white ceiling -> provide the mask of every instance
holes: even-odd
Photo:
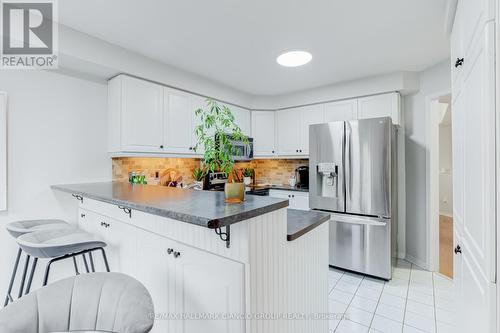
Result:
[[[87,0],[83,1],[66,0],[59,2],[60,22],[65,25],[176,67],[189,71],[250,94],[259,95],[278,95],[358,78],[403,70],[410,71],[419,71],[449,57],[449,42],[444,30],[446,0],[256,0],[249,1],[235,0]],[[283,50],[304,49],[312,53],[313,59],[308,65],[296,68],[283,68],[276,63],[276,58]]]

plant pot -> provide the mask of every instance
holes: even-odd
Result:
[[[245,184],[243,183],[234,183],[230,182],[225,184],[224,193],[225,191],[225,202],[228,203],[239,203],[243,201],[244,201],[245,195]]]
[[[247,186],[251,184],[252,180],[252,178],[250,177],[244,177],[244,184]]]

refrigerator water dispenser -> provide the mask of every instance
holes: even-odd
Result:
[[[320,183],[318,196],[319,195],[323,197],[327,197],[336,198],[338,195],[338,166],[334,163],[318,163],[317,167],[318,185]]]

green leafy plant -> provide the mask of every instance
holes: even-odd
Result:
[[[206,170],[202,168],[197,168],[193,170],[193,174],[192,175],[196,182],[197,181],[203,181],[205,176],[206,176]]]
[[[203,164],[206,169],[213,172],[222,172],[227,176],[234,175],[234,163],[233,154],[234,148],[230,140],[242,141],[246,144],[249,144],[248,138],[242,133],[241,129],[235,122],[234,116],[230,110],[226,105],[219,106],[217,102],[211,99],[207,99],[207,106],[205,109],[201,108],[196,110],[195,114],[199,119],[199,124],[195,129],[195,133],[197,140],[195,151],[201,146],[204,148]],[[239,177],[232,177],[233,182]]]
[[[246,177],[252,177],[253,175],[253,169],[249,168],[245,168],[243,171],[243,176]]]

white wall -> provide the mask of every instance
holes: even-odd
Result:
[[[162,84],[218,99],[224,102],[247,107],[250,103],[250,95],[225,85],[213,81],[197,74],[188,72],[168,65],[83,33],[62,25],[59,28],[59,65],[64,69],[83,73],[103,80],[108,79],[118,74],[125,73],[158,82]],[[200,55],[201,62],[204,56]]]
[[[8,92],[8,210],[0,213],[0,293],[2,304],[15,255],[17,248],[14,241],[5,231],[5,225],[13,220],[48,218],[61,218],[76,222],[77,202],[71,196],[53,192],[49,186],[55,184],[111,180],[111,162],[106,153],[106,131],[107,85],[45,71],[2,71],[0,78],[0,91]],[[34,286],[39,286],[42,278],[38,277],[34,282]],[[55,263],[55,274],[61,276],[62,270],[57,268]],[[45,268],[39,265],[39,273]]]
[[[453,199],[452,190],[452,132],[451,125],[439,125],[439,198],[439,211],[440,215],[452,216]]]
[[[445,61],[424,71],[420,75],[420,89],[417,93],[408,95],[403,98],[405,117],[406,145],[406,240],[406,250],[408,259],[419,265],[427,267],[427,247],[426,243],[427,213],[426,179],[427,141],[427,98],[442,92],[447,92],[451,89],[449,61]]]

